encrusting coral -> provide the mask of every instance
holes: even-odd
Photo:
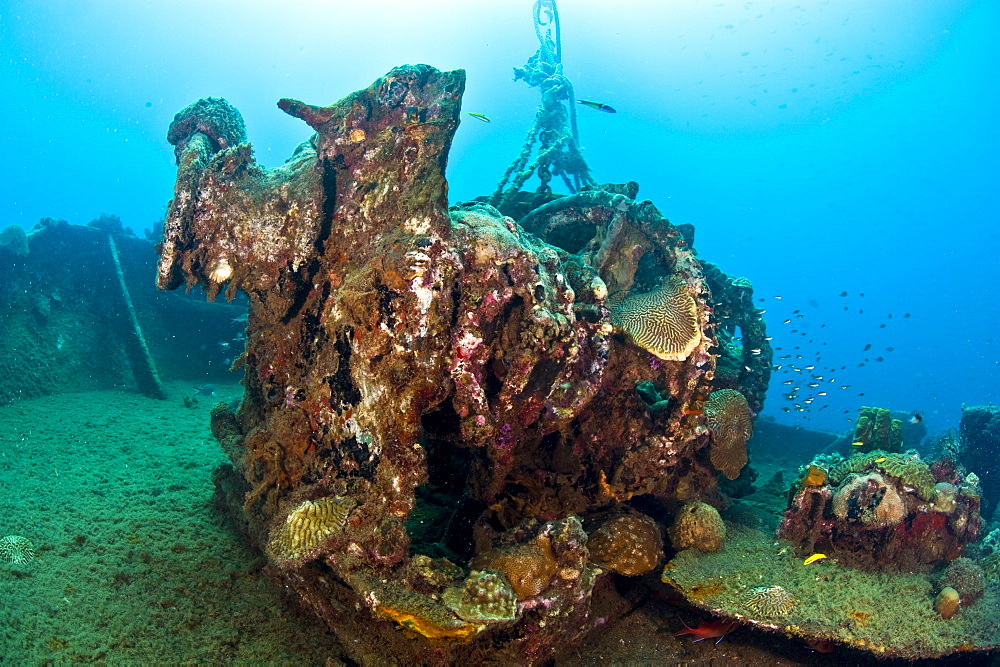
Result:
[[[705,552],[717,552],[721,550],[726,537],[726,527],[721,517],[715,508],[703,502],[696,501],[687,504],[681,509],[669,530],[669,534],[672,546],[678,550],[692,548]]]
[[[627,576],[635,576],[644,574],[653,570],[663,558],[662,537],[658,526],[651,518],[634,513],[614,517],[604,522],[595,530],[589,534],[587,545],[592,561],[605,568]]]
[[[356,504],[353,499],[336,496],[329,496],[317,499],[304,501],[290,512],[283,523],[274,532],[268,544],[268,551],[273,558],[282,561],[300,561],[314,556],[314,552],[326,539],[342,530],[350,512]]]
[[[540,535],[529,543],[499,549],[479,555],[472,563],[472,568],[480,570],[494,570],[503,574],[509,582],[518,600],[524,600],[540,594],[547,588],[558,570],[558,565],[552,550],[549,536]]]
[[[519,608],[517,598],[510,584],[502,573],[488,570],[484,571],[473,570],[461,586],[452,587],[445,591],[443,598],[446,605],[460,618],[466,621],[476,623],[488,623],[514,620],[518,616]]]
[[[634,344],[667,361],[684,361],[697,346],[701,339],[696,303],[689,290],[685,281],[675,276],[670,276],[656,289],[648,293],[630,295],[612,309],[612,323],[621,329]]]
[[[713,438],[709,454],[713,466],[719,470],[730,480],[736,479],[748,460],[746,442],[751,437],[753,428],[752,417],[748,403],[740,392],[732,389],[722,389],[711,393],[703,411]]]

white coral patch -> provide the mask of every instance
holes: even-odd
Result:
[[[220,258],[211,268],[208,276],[211,281],[218,283],[224,282],[232,276],[233,272],[233,268],[232,267],[226,258]]]

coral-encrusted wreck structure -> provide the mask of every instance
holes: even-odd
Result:
[[[325,108],[285,99],[278,105],[316,130],[283,167],[268,171],[255,164],[239,113],[221,99],[202,99],[179,113],[169,131],[178,161],[177,183],[165,225],[158,278],[161,289],[202,284],[210,296],[243,290],[251,300],[244,357],[246,395],[237,413],[220,404],[213,414],[213,430],[233,462],[216,473],[222,499],[271,563],[270,572],[322,616],[360,663],[390,654],[425,662],[482,658],[537,662],[601,622],[588,614],[610,573],[589,556],[587,531],[601,530],[601,560],[626,575],[648,571],[663,557],[659,530],[678,506],[713,491],[721,459],[728,477],[740,475],[751,417],[761,406],[772,357],[749,284],[703,265],[693,254],[691,232],[671,225],[650,202],[635,202],[635,186],[594,186],[531,210],[520,223],[482,202],[448,208],[444,167],[458,122],[465,74],[421,65],[396,68],[371,86]],[[706,402],[720,389],[729,393],[706,420]],[[640,531],[610,529],[617,516],[645,527]],[[720,358],[729,370],[716,378]]]

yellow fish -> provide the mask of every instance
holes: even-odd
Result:
[[[489,123],[492,121],[488,117],[482,114],[473,112],[467,112],[467,114],[484,122]]]
[[[861,441],[856,441],[851,443],[853,447],[854,446],[861,446],[865,444],[865,442]]]
[[[873,462],[877,463],[880,463],[886,461],[887,459],[886,457],[882,457],[877,459]]]
[[[804,565],[808,565],[817,561],[828,558],[825,554],[818,553],[810,556],[806,558],[803,562]]]

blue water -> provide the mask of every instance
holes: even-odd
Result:
[[[615,116],[579,108],[583,151],[599,182],[635,180],[673,223],[695,223],[700,256],[754,281],[780,356],[799,353],[829,387],[802,411],[780,395],[783,380],[802,376],[776,373],[765,412],[784,422],[841,430],[861,404],[924,412],[931,433],[957,425],[962,404],[1000,403],[1000,345],[994,325],[998,309],[996,260],[1000,251],[1000,96],[998,92],[1000,7],[994,0],[911,0],[894,2],[580,2],[562,1],[563,62],[579,96],[614,105]],[[83,224],[104,212],[115,213],[139,233],[163,216],[176,171],[165,131],[175,112],[200,96],[225,96],[243,113],[259,162],[276,167],[308,133],[306,126],[274,107],[281,96],[324,105],[366,85],[396,65],[415,62],[469,70],[464,108],[493,118],[489,125],[465,116],[448,165],[453,201],[489,193],[519,148],[538,102],[537,91],[512,80],[511,71],[538,48],[531,22],[531,2],[282,2],[144,2],[7,0],[0,9],[0,121],[5,169],[0,185],[0,223],[31,227],[45,215]]]

